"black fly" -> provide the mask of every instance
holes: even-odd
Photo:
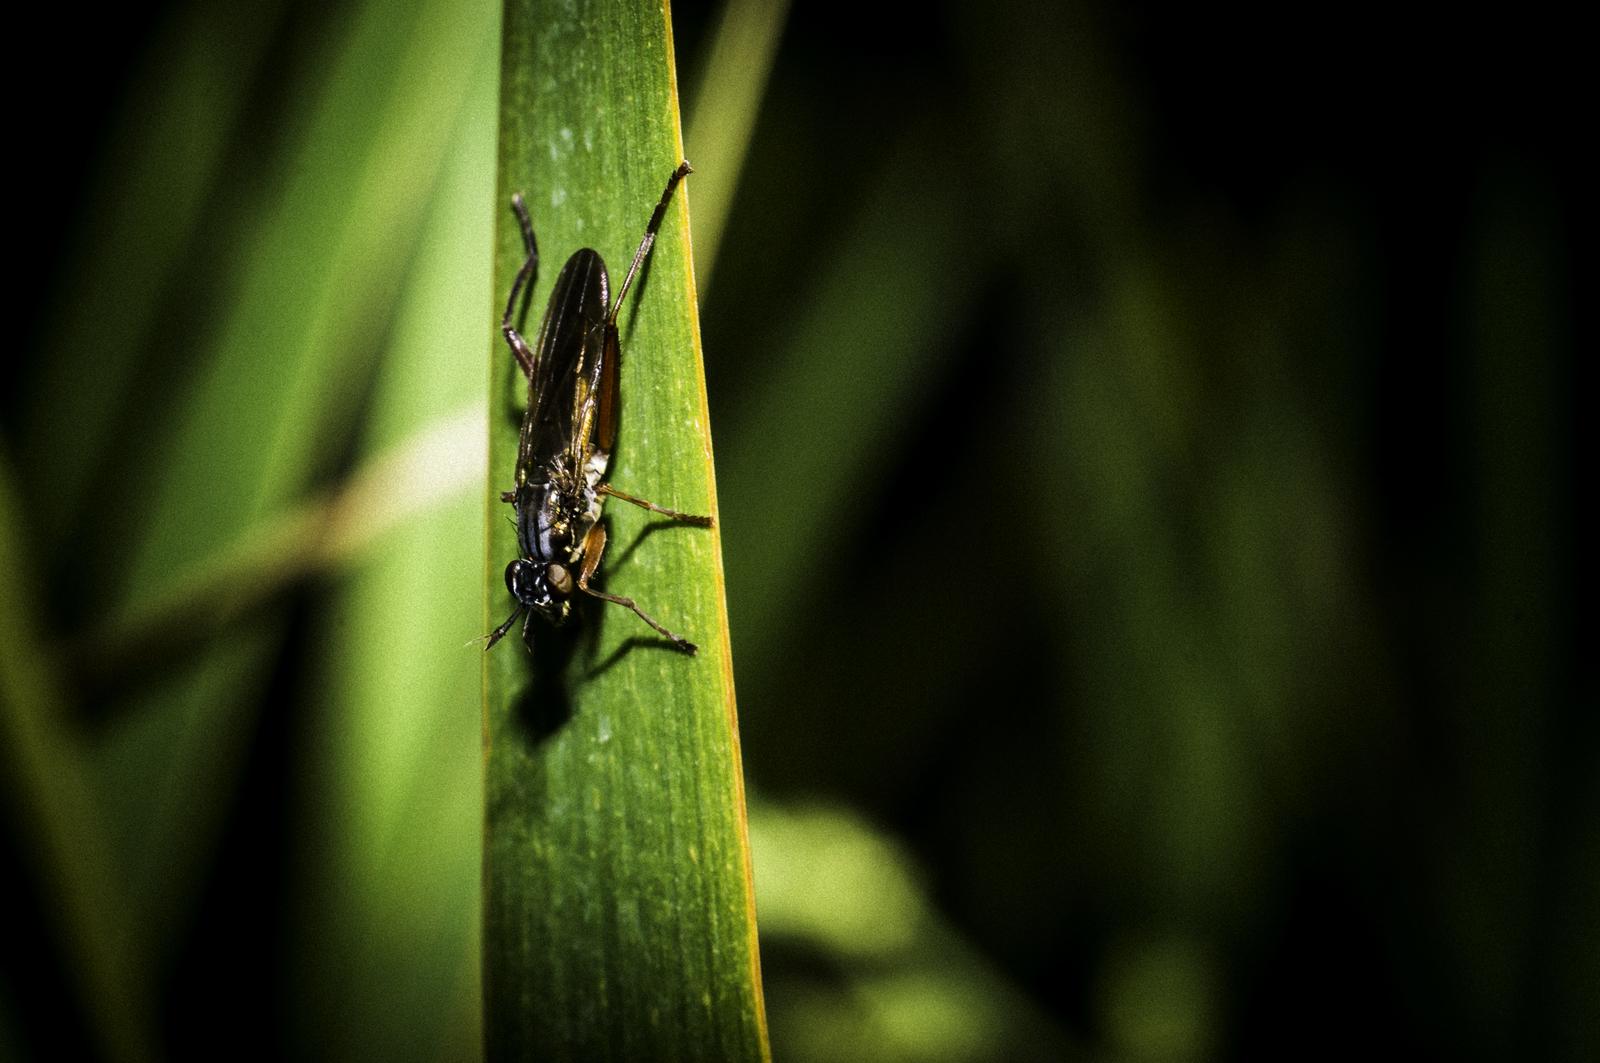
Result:
[[[530,218],[520,193],[511,200],[522,229],[527,256],[512,286],[501,329],[529,384],[528,402],[520,434],[514,489],[501,494],[514,507],[520,555],[505,568],[506,585],[519,604],[510,617],[487,637],[491,648],[526,611],[522,639],[530,645],[531,612],[537,611],[556,626],[567,621],[575,591],[627,607],[684,652],[695,654],[696,646],[657,623],[628,598],[608,594],[589,586],[606,546],[606,533],[599,519],[608,495],[674,519],[709,527],[712,518],[676,512],[616,490],[605,481],[618,415],[620,352],[616,321],[623,299],[652,246],[675,187],[692,170],[686,162],[673,171],[615,300],[609,298],[609,278],[600,254],[585,247],[572,255],[557,278],[536,341],[531,349],[512,324],[518,297],[536,270],[539,257]]]

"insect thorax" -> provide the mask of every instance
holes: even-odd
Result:
[[[581,557],[585,537],[599,518],[603,501],[597,490],[598,479],[585,467],[583,476],[574,476],[562,469],[550,469],[554,475],[547,479],[535,479],[521,486],[515,494],[519,543],[523,557],[536,562],[576,563]]]

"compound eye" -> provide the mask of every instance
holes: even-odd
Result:
[[[505,581],[509,592],[519,600],[525,602],[534,596],[534,585],[537,579],[536,566],[525,559],[516,559],[509,563],[505,571]]]
[[[546,574],[547,579],[552,589],[558,597],[564,598],[570,595],[573,589],[573,583],[569,571],[563,566],[557,563],[552,563],[548,566]]]

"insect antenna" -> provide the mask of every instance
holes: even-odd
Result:
[[[528,606],[520,602],[510,617],[492,632],[471,641],[467,645],[480,641],[488,640],[485,647],[486,652],[505,636],[516,621]]]

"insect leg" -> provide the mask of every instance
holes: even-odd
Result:
[[[660,634],[691,656],[696,654],[698,648],[694,644],[671,632],[642,611],[633,600],[605,593],[588,586],[588,582],[597,569],[606,544],[606,535],[603,525],[598,523],[592,526],[585,539],[583,564],[578,579],[578,587],[586,593],[608,602],[629,608]]]
[[[713,527],[713,518],[709,516],[692,515],[663,507],[651,502],[626,494],[615,489],[608,484],[600,484],[597,489],[599,493],[613,497],[667,517],[702,527]]]
[[[644,237],[634,257],[621,287],[617,293],[608,315],[608,321],[614,324],[626,293],[642,263],[652,247],[670,200],[679,182],[693,170],[686,161],[680,164],[669,177],[665,190],[653,213]]]
[[[534,373],[534,355],[524,339],[513,326],[513,319],[516,303],[523,288],[538,268],[538,250],[529,215],[524,200],[519,192],[512,197],[512,206],[521,225],[527,256],[514,281],[502,320],[502,332],[526,376],[531,379]]]

